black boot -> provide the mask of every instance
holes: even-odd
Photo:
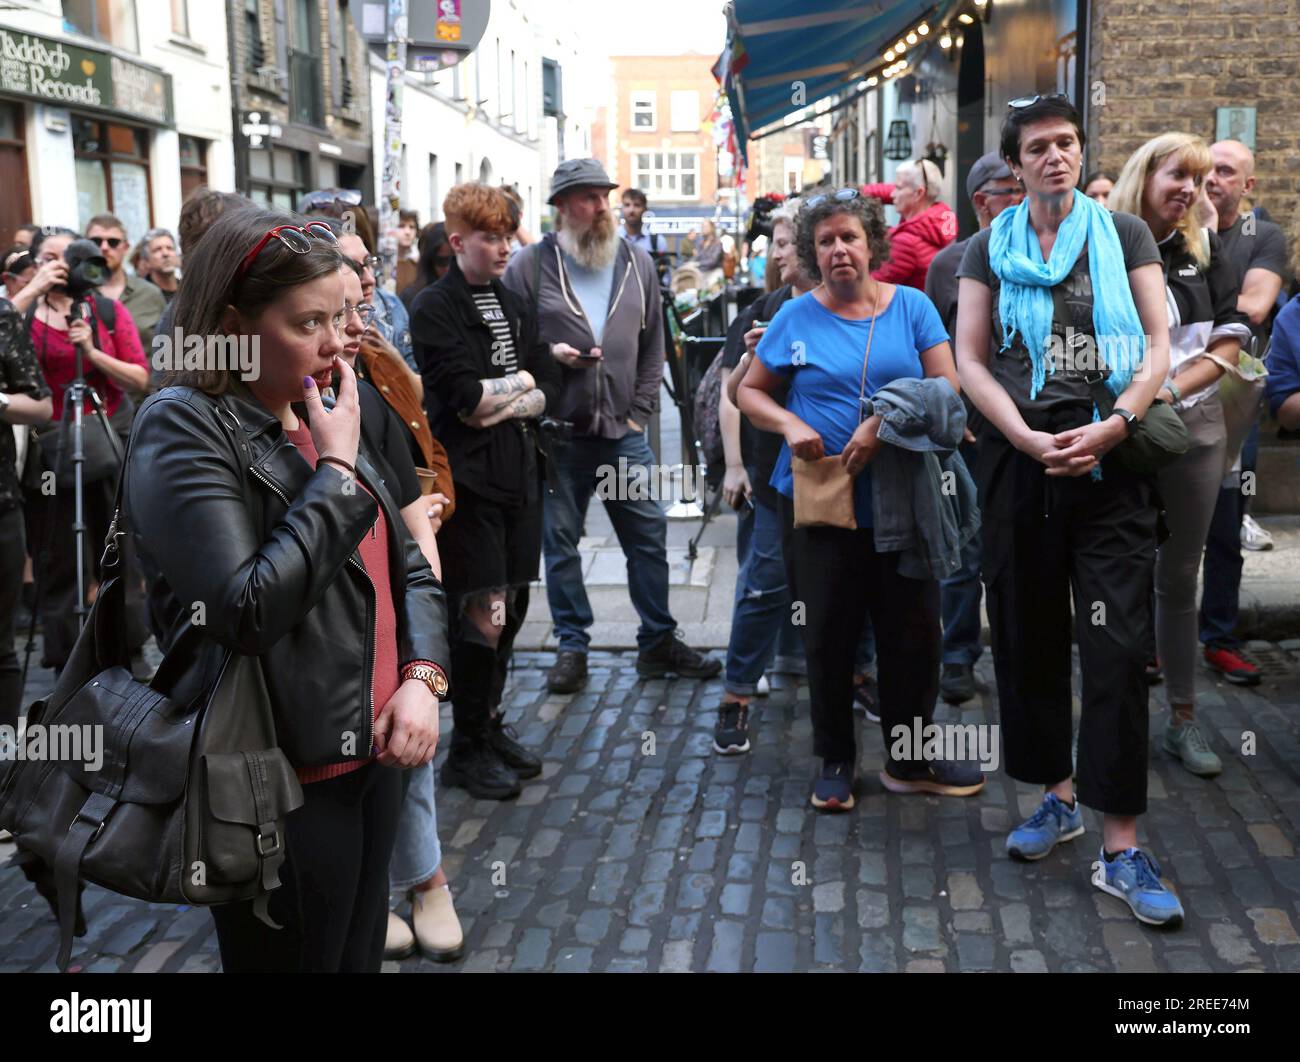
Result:
[[[642,678],[660,678],[672,673],[684,678],[708,679],[718,675],[722,667],[721,661],[698,652],[687,645],[678,629],[673,629],[651,648],[638,653],[636,664],[637,673]]]
[[[531,779],[539,776],[542,772],[542,760],[518,741],[518,735],[513,727],[504,723],[502,717],[498,716],[491,722],[488,741],[492,748],[504,762],[521,779]]]
[[[446,785],[465,789],[473,796],[480,799],[503,800],[518,796],[521,791],[519,777],[501,757],[487,740],[467,740],[458,743],[454,738],[447,759],[441,770],[442,781]]]
[[[582,689],[588,682],[587,653],[569,650],[562,650],[557,653],[556,664],[548,671],[547,684],[549,692],[559,694],[572,694]]]

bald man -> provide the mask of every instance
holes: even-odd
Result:
[[[1289,275],[1286,239],[1280,227],[1253,212],[1242,214],[1240,209],[1243,198],[1248,197],[1255,187],[1255,161],[1252,152],[1240,141],[1226,140],[1215,143],[1211,149],[1213,167],[1205,182],[1206,193],[1217,214],[1217,230],[1225,250],[1243,278],[1237,308],[1249,317],[1255,334],[1260,338],[1260,353],[1267,336],[1267,324],[1283,284]]]
[[[1208,219],[1216,227],[1224,249],[1242,279],[1238,308],[1249,317],[1257,354],[1262,354],[1267,346],[1275,303],[1289,272],[1287,241],[1280,227],[1253,211],[1243,214],[1240,205],[1255,187],[1255,160],[1249,149],[1237,140],[1215,142],[1211,149],[1213,167],[1205,182],[1206,194],[1217,216]],[[1236,634],[1242,566],[1242,530],[1248,499],[1243,490],[1240,469],[1252,472],[1259,431],[1256,423],[1222,485],[1206,543],[1204,559],[1204,582],[1199,621],[1206,665],[1231,683],[1254,686],[1262,680],[1257,666],[1245,656]],[[1254,548],[1269,548],[1272,540],[1254,526],[1246,544]]]

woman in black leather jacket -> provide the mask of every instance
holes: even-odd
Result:
[[[189,624],[202,626],[209,637],[175,698],[201,696],[227,650],[260,656],[281,745],[303,784],[305,804],[288,817],[283,885],[270,896],[270,917],[285,928],[275,931],[255,918],[248,903],[213,908],[225,970],[379,970],[387,920],[387,868],[403,792],[399,771],[431,761],[438,735],[438,695],[446,693],[446,612],[443,593],[359,441],[360,419],[355,376],[341,359],[344,299],[340,257],[329,228],[276,212],[250,207],[224,215],[212,228],[192,259],[176,303],[175,326],[186,337],[204,337],[204,353],[178,351],[162,390],[143,403],[134,424],[126,481],[126,507],[148,585],[152,625],[165,652]],[[319,394],[335,371],[341,380],[337,405],[327,412]]]

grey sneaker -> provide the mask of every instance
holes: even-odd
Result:
[[[1203,777],[1213,777],[1222,772],[1222,763],[1218,756],[1213,752],[1195,720],[1188,720],[1175,727],[1171,720],[1166,723],[1162,745],[1166,752],[1178,758],[1191,773]]]

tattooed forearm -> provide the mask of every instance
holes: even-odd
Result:
[[[486,393],[492,395],[505,395],[512,394],[526,389],[526,384],[517,372],[504,377],[485,380],[484,385]]]
[[[540,390],[530,390],[512,401],[510,405],[511,417],[525,419],[535,417],[541,414],[545,408],[546,400],[545,396]]]

